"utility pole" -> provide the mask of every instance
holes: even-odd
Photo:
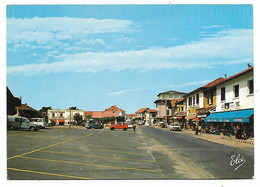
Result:
[[[70,124],[69,128],[71,128],[71,108],[70,111],[70,117],[69,118]]]
[[[165,106],[166,110],[165,113],[166,111],[165,116],[166,120],[165,118],[166,121],[165,122],[165,127],[167,127],[167,99],[165,99]]]

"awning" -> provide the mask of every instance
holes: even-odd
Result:
[[[223,112],[213,113],[206,118],[205,121],[206,122],[242,122],[240,123],[244,122],[248,123],[249,121],[249,117],[253,115],[254,113],[254,109],[250,109],[248,110],[243,110],[233,111]]]
[[[64,119],[58,119],[58,122],[64,122]],[[57,119],[54,119],[55,124],[57,121]]]
[[[195,115],[188,115],[190,116],[186,116],[185,119],[193,119],[197,116]]]

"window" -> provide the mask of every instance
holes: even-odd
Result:
[[[63,113],[60,113],[60,117],[63,117]]]
[[[209,105],[213,104],[213,92],[209,92],[207,95],[207,104]]]
[[[225,87],[222,87],[221,90],[221,101],[225,100]]]
[[[199,104],[199,94],[196,94],[196,104]]]
[[[195,94],[193,97],[193,105],[195,105]]]
[[[192,104],[192,97],[189,97],[189,106],[193,105]]]
[[[52,113],[52,117],[55,117],[55,113]]]
[[[233,88],[234,93],[234,97],[239,97],[239,85],[235,85]]]
[[[254,89],[253,80],[254,79],[250,80],[249,79],[248,84],[249,94],[253,94],[254,93]]]

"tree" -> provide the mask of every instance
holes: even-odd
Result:
[[[52,107],[50,106],[48,107],[42,107],[39,111],[41,115],[41,117],[45,118],[45,119],[48,123],[48,116],[47,112],[48,110],[52,110]]]
[[[37,118],[41,117],[40,113],[39,112],[35,110],[21,109],[19,111],[19,116],[25,117],[29,119],[30,118]]]
[[[74,115],[74,119],[77,123],[78,126],[82,121],[82,116],[78,113],[77,113]]]

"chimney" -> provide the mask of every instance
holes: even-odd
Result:
[[[227,79],[227,74],[224,74],[225,79]]]
[[[247,64],[248,68],[253,67],[249,64],[251,63],[249,63]]]

